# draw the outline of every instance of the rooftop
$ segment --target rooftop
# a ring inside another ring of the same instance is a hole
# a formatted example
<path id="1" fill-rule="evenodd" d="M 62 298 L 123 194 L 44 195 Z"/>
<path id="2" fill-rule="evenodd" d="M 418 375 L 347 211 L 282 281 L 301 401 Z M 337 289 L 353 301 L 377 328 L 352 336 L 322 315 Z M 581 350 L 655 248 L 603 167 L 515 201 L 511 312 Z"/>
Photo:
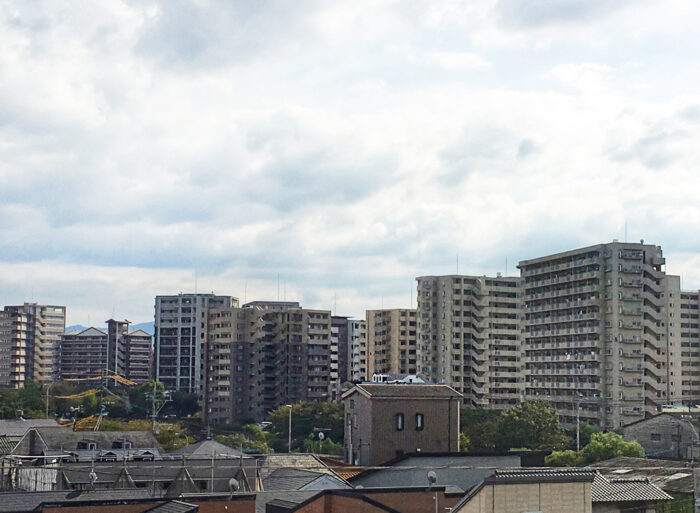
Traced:
<path id="1" fill-rule="evenodd" d="M 363 383 L 357 385 L 352 389 L 343 394 L 343 398 L 347 397 L 354 393 L 359 393 L 370 398 L 406 398 L 435 399 L 462 398 L 461 394 L 451 387 L 444 385 L 414 384 L 402 383 L 404 384 L 379 384 Z"/>
<path id="2" fill-rule="evenodd" d="M 37 427 L 58 427 L 58 423 L 52 419 L 13 419 L 9 420 L 0 420 L 0 436 L 19 437 L 23 436 L 30 428 Z"/>
<path id="3" fill-rule="evenodd" d="M 671 494 L 678 493 L 692 494 L 694 490 L 693 469 L 689 466 L 680 461 L 656 459 L 627 457 L 618 457 L 591 465 L 587 468 L 595 469 L 608 478 L 644 479 L 648 478 L 650 482 L 666 492 Z"/>

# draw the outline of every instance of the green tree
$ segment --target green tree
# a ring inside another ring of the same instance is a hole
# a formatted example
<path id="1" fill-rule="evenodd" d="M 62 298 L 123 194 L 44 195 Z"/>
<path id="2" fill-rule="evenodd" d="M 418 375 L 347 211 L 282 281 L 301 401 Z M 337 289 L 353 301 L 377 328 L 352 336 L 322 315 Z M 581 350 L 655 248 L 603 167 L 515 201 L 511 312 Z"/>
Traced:
<path id="1" fill-rule="evenodd" d="M 331 402 L 300 402 L 292 405 L 292 450 L 300 451 L 304 449 L 304 443 L 308 436 L 317 432 L 317 429 L 323 429 L 326 436 L 332 440 L 343 440 L 344 434 L 344 427 L 343 422 L 344 414 L 343 405 Z M 283 406 L 271 411 L 268 415 L 268 419 L 272 424 L 269 430 L 269 443 L 276 452 L 287 452 L 287 446 L 289 419 L 289 406 Z"/>
<path id="2" fill-rule="evenodd" d="M 640 457 L 644 457 L 644 450 L 637 441 L 629 442 L 625 441 L 622 436 L 614 432 L 596 432 L 591 435 L 590 442 L 580 451 L 569 450 L 563 451 L 555 451 L 545 459 L 546 465 L 564 467 L 585 465 L 621 456 Z"/>
<path id="3" fill-rule="evenodd" d="M 502 414 L 498 429 L 498 438 L 496 444 L 496 450 L 507 450 L 516 448 L 539 449 L 561 449 L 568 446 L 569 440 L 559 422 L 556 410 L 549 402 L 541 400 L 529 400 L 505 410 Z"/>
<path id="4" fill-rule="evenodd" d="M 462 452 L 466 452 L 469 450 L 470 446 L 470 439 L 468 435 L 463 432 L 460 432 L 459 437 L 459 450 Z"/>
<path id="5" fill-rule="evenodd" d="M 501 412 L 496 410 L 491 410 L 480 408 L 466 408 L 462 410 L 460 417 L 461 433 L 465 435 L 469 441 L 469 449 L 480 451 L 492 451 L 495 449 L 498 436 L 498 429 L 501 419 Z"/>
<path id="6" fill-rule="evenodd" d="M 151 415 L 152 407 L 151 396 L 154 386 L 154 380 L 149 380 L 129 390 L 129 399 L 131 406 L 131 415 L 143 418 Z M 164 385 L 160 382 L 155 382 L 156 386 L 156 411 L 163 405 L 165 399 L 164 390 Z"/>
<path id="7" fill-rule="evenodd" d="M 589 444 L 590 441 L 593 434 L 601 431 L 594 426 L 590 424 L 582 421 L 579 425 L 580 447 L 582 448 Z M 570 433 L 572 439 L 572 443 L 571 448 L 575 450 L 576 438 L 576 430 Z"/>
<path id="8" fill-rule="evenodd" d="M 230 447 L 240 450 L 251 450 L 257 453 L 263 454 L 273 452 L 267 442 L 267 435 L 260 427 L 252 424 L 247 424 L 242 427 L 241 431 L 235 433 L 223 435 L 216 435 L 215 440 Z"/>
<path id="9" fill-rule="evenodd" d="M 579 466 L 583 464 L 583 459 L 580 451 L 570 450 L 565 450 L 563 451 L 553 451 L 551 455 L 546 456 L 545 461 L 546 465 L 554 467 L 568 467 Z"/>
<path id="10" fill-rule="evenodd" d="M 183 418 L 194 414 L 199 410 L 198 399 L 196 394 L 180 391 L 176 391 L 171 395 L 172 402 L 165 407 L 170 412 L 174 413 L 179 418 Z"/>
<path id="11" fill-rule="evenodd" d="M 594 433 L 591 437 L 590 443 L 585 446 L 581 451 L 584 463 L 589 464 L 620 456 L 639 457 L 644 457 L 644 450 L 640 444 L 636 441 L 630 442 L 625 441 L 621 435 L 613 432 L 605 433 Z"/>

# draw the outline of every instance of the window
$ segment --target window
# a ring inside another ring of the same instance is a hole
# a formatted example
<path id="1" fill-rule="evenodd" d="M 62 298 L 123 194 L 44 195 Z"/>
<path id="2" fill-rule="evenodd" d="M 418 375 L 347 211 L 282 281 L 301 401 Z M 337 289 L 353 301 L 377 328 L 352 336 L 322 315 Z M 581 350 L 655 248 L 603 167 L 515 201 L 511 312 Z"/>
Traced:
<path id="1" fill-rule="evenodd" d="M 417 413 L 415 417 L 416 421 L 416 430 L 421 431 L 423 430 L 424 426 L 424 414 L 420 413 Z"/>
<path id="2" fill-rule="evenodd" d="M 660 441 L 661 439 L 661 435 L 658 433 L 651 433 L 651 435 L 650 436 L 652 441 Z"/>
<path id="3" fill-rule="evenodd" d="M 403 413 L 400 413 L 396 414 L 396 430 L 398 431 L 402 431 L 404 427 L 404 415 Z"/>
<path id="4" fill-rule="evenodd" d="M 351 399 L 350 402 L 350 409 L 354 409 L 355 404 L 354 399 Z"/>

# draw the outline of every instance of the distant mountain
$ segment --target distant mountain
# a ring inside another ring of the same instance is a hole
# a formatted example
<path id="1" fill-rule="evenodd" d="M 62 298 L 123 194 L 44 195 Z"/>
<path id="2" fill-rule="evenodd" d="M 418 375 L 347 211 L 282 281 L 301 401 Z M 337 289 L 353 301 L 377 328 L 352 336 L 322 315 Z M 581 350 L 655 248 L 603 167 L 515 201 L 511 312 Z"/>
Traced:
<path id="1" fill-rule="evenodd" d="M 141 329 L 142 330 L 152 335 L 154 334 L 154 323 L 152 320 L 151 322 L 147 322 L 136 324 L 134 324 L 130 325 L 130 330 L 133 331 Z"/>
<path id="2" fill-rule="evenodd" d="M 151 335 L 155 334 L 154 333 L 154 322 L 144 322 L 146 323 L 132 324 L 130 326 L 130 331 L 142 330 Z M 79 332 L 88 328 L 84 326 L 79 324 L 67 326 L 65 330 L 67 332 Z M 106 331 L 106 326 L 94 326 L 97 328 Z"/>
<path id="3" fill-rule="evenodd" d="M 73 332 L 79 332 L 83 331 L 88 328 L 84 326 L 78 324 L 76 325 L 68 326 L 64 329 L 66 333 Z"/>

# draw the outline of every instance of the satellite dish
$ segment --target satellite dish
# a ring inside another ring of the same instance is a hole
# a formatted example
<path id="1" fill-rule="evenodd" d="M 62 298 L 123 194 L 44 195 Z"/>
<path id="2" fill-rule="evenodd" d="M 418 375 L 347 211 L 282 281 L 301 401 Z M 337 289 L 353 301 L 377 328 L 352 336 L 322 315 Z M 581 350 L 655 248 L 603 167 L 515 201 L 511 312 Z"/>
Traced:
<path id="1" fill-rule="evenodd" d="M 319 432 L 319 433 L 318 437 L 320 441 L 323 441 L 325 438 L 325 434 L 323 432 Z"/>
<path id="2" fill-rule="evenodd" d="M 238 491 L 240 486 L 238 480 L 234 479 L 236 478 L 231 478 L 228 483 L 230 492 L 234 492 Z"/>
<path id="3" fill-rule="evenodd" d="M 427 474 L 427 478 L 430 485 L 435 484 L 437 481 L 437 476 L 435 472 L 431 470 Z"/>

